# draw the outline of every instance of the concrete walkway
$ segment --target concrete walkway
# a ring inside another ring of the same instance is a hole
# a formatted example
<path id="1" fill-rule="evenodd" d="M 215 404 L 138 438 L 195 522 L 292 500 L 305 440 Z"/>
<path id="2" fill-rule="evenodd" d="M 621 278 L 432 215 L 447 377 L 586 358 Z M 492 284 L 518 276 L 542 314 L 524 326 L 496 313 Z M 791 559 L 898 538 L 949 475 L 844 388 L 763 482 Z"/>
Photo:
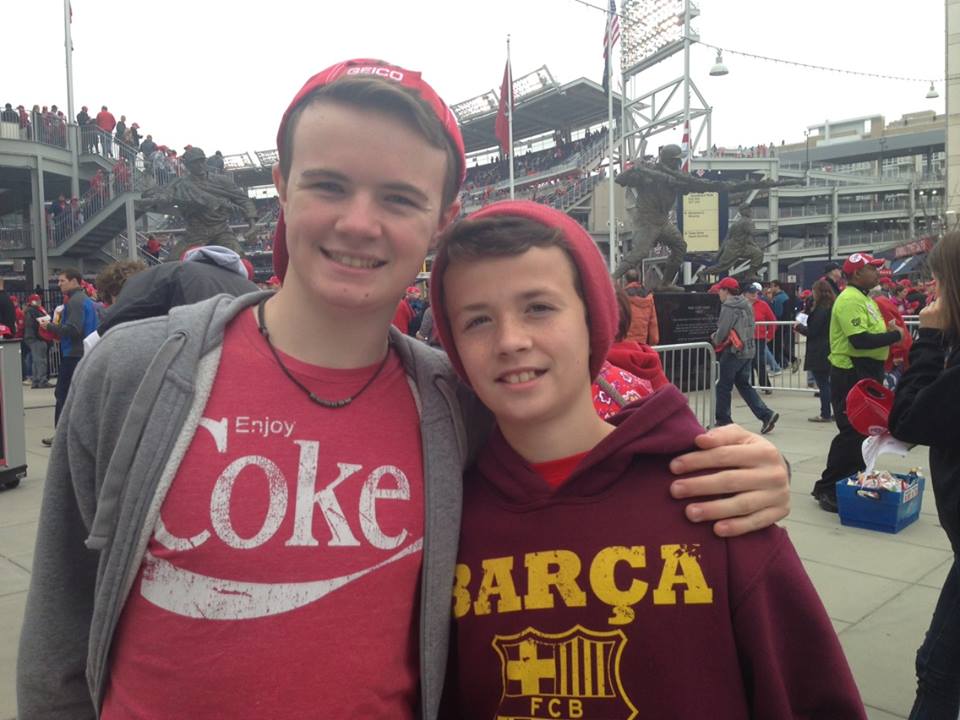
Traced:
<path id="1" fill-rule="evenodd" d="M 937 521 L 932 492 L 926 490 L 920 520 L 896 535 L 842 527 L 837 516 L 821 511 L 808 493 L 819 476 L 835 426 L 807 422 L 807 418 L 817 413 L 818 403 L 812 396 L 780 391 L 763 399 L 782 416 L 770 438 L 788 457 L 793 467 L 793 504 L 790 518 L 784 522 L 824 602 L 845 649 L 872 720 L 907 717 L 914 695 L 914 656 L 930 620 L 938 593 L 952 560 L 948 542 Z M 48 453 L 39 440 L 53 432 L 53 390 L 26 390 L 25 394 L 28 476 L 18 489 L 0 493 L 0 720 L 15 718 L 16 704 L 14 686 L 16 651 L 29 578 Z M 907 458 L 886 458 L 881 466 L 892 471 L 928 466 L 927 449 L 915 448 Z M 760 426 L 735 394 L 734 419 L 753 431 Z"/>

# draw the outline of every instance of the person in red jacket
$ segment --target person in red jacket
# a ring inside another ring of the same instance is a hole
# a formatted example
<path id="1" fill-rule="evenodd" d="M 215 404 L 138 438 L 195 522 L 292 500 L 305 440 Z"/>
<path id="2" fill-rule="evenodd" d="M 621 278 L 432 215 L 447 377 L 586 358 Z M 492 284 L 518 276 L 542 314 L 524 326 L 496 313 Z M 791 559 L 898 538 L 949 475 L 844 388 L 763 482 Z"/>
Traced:
<path id="1" fill-rule="evenodd" d="M 764 300 L 759 297 L 763 287 L 758 283 L 754 282 L 745 286 L 743 292 L 744 297 L 751 303 L 756 323 L 754 333 L 757 346 L 754 369 L 757 373 L 760 386 L 764 387 L 763 394 L 771 394 L 767 365 L 767 357 L 776 333 L 777 325 L 763 325 L 759 323 L 775 322 L 776 318 L 770 305 Z"/>
<path id="2" fill-rule="evenodd" d="M 616 294 L 619 322 L 617 333 L 607 355 L 607 359 L 612 365 L 648 382 L 654 391 L 670 383 L 664 373 L 659 354 L 649 345 L 629 340 L 628 335 L 632 320 L 632 306 L 631 299 L 623 289 L 618 289 Z"/>
<path id="3" fill-rule="evenodd" d="M 113 131 L 116 126 L 116 120 L 112 113 L 110 113 L 106 105 L 103 105 L 100 111 L 95 118 L 95 122 L 100 131 L 100 138 L 104 155 L 109 157 L 112 153 L 112 135 Z"/>
<path id="4" fill-rule="evenodd" d="M 745 718 L 866 718 L 863 706 L 833 627 L 785 531 L 773 526 L 738 540 L 723 540 L 674 511 L 668 490 L 671 460 L 690 449 L 701 429 L 680 390 L 668 384 L 603 421 L 591 403 L 591 380 L 600 372 L 617 327 L 617 309 L 610 276 L 591 236 L 568 215 L 533 202 L 505 202 L 492 204 L 455 225 L 443 238 L 433 265 L 432 300 L 439 335 L 455 369 L 496 417 L 497 426 L 464 478 L 463 517 L 453 592 L 454 635 L 442 717 L 608 718 L 612 717 Z"/>
<path id="5" fill-rule="evenodd" d="M 627 284 L 624 288 L 630 300 L 632 320 L 625 339 L 643 344 L 655 345 L 659 343 L 659 330 L 653 293 L 640 283 L 639 273 L 635 268 L 627 271 L 625 277 Z"/>

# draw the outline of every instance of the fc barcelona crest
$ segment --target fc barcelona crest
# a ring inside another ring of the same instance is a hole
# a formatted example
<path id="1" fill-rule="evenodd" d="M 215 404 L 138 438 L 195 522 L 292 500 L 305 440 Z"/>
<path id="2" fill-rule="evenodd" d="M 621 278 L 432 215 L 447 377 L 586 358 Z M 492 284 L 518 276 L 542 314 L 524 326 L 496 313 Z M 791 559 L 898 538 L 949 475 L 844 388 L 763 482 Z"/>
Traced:
<path id="1" fill-rule="evenodd" d="M 495 636 L 492 645 L 501 660 L 502 694 L 497 718 L 516 720 L 537 720 L 541 719 L 582 720 L 601 718 L 612 720 L 631 720 L 637 716 L 637 710 L 625 694 L 620 677 L 620 661 L 627 638 L 621 630 L 595 632 L 577 625 L 569 631 L 557 634 L 544 633 L 531 628 L 511 636 Z"/>

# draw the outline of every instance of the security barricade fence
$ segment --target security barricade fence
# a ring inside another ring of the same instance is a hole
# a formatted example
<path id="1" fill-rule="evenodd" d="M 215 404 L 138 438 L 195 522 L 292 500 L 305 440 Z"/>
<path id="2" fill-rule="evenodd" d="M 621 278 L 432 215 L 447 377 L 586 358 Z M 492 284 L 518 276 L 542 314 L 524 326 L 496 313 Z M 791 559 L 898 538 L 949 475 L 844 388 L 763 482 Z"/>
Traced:
<path id="1" fill-rule="evenodd" d="M 58 376 L 61 358 L 60 343 L 48 343 L 47 348 L 47 373 L 50 378 Z M 26 344 L 21 341 L 22 371 L 22 379 L 25 379 L 29 374 L 31 370 L 32 364 L 28 356 L 28 350 Z"/>
<path id="2" fill-rule="evenodd" d="M 48 375 L 52 377 L 59 375 L 60 359 L 61 361 L 60 343 L 50 343 L 48 347 Z"/>
<path id="3" fill-rule="evenodd" d="M 756 350 L 753 362 L 752 375 L 754 387 L 762 392 L 768 393 L 774 391 L 792 391 L 811 394 L 817 392 L 817 387 L 812 375 L 803 370 L 807 341 L 805 336 L 795 331 L 797 321 L 762 321 L 756 323 Z"/>
<path id="4" fill-rule="evenodd" d="M 715 424 L 715 390 L 718 368 L 715 350 L 711 344 L 706 342 L 661 345 L 653 346 L 660 356 L 665 376 L 686 395 L 691 409 L 704 427 L 709 427 Z"/>

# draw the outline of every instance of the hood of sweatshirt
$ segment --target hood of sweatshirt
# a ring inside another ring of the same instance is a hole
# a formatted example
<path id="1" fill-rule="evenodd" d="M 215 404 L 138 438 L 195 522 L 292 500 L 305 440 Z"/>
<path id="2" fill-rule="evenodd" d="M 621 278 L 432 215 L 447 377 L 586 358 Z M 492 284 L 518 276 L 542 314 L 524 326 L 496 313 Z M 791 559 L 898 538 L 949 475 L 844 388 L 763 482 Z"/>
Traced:
<path id="1" fill-rule="evenodd" d="M 753 311 L 750 303 L 743 295 L 730 295 L 723 304 L 724 306 L 747 311 L 752 315 Z"/>
<path id="2" fill-rule="evenodd" d="M 563 485 L 555 490 L 510 446 L 497 427 L 479 456 L 476 468 L 507 503 L 522 506 L 533 506 L 567 498 L 590 496 L 604 492 L 623 476 L 638 455 L 674 457 L 693 448 L 695 437 L 704 431 L 689 407 L 686 397 L 674 385 L 666 385 L 648 396 L 625 407 L 608 421 L 616 429 L 590 451 Z"/>

